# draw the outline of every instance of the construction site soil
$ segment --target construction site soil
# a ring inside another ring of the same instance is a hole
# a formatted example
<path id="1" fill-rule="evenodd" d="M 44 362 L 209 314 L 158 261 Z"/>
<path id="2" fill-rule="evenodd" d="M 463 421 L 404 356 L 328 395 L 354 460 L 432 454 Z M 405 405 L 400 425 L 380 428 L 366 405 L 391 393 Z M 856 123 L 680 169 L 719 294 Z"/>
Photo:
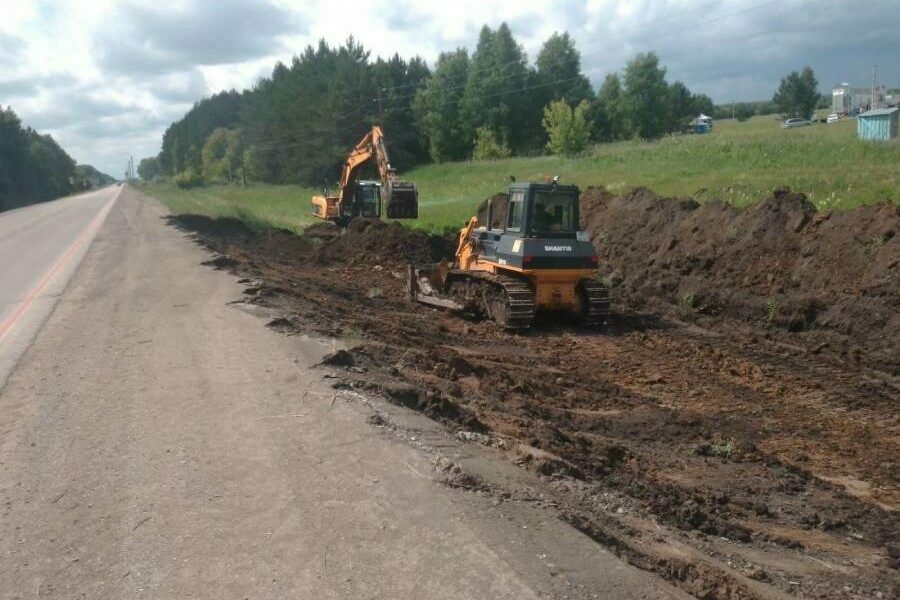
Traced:
<path id="1" fill-rule="evenodd" d="M 601 273 L 610 284 L 613 313 L 608 329 L 599 332 L 540 320 L 530 333 L 513 334 L 490 322 L 468 319 L 410 302 L 405 287 L 406 265 L 449 257 L 456 241 L 415 232 L 396 224 L 355 220 L 344 232 L 326 223 L 311 227 L 301 236 L 278 230 L 251 231 L 238 221 L 183 215 L 171 219 L 220 255 L 210 263 L 247 279 L 247 300 L 282 314 L 270 324 L 285 331 L 317 333 L 344 338 L 350 348 L 326 360 L 343 375 L 339 385 L 365 390 L 429 415 L 466 440 L 494 447 L 547 483 L 546 510 L 565 519 L 636 566 L 653 571 L 700 598 L 896 598 L 900 593 L 900 401 L 900 209 L 889 203 L 843 212 L 818 213 L 803 195 L 784 190 L 743 211 L 721 203 L 659 197 L 643 188 L 618 197 L 596 187 L 582 194 L 582 221 L 601 256 Z M 471 477 L 463 487 L 490 489 Z M 502 498 L 512 491 L 493 489 Z"/>

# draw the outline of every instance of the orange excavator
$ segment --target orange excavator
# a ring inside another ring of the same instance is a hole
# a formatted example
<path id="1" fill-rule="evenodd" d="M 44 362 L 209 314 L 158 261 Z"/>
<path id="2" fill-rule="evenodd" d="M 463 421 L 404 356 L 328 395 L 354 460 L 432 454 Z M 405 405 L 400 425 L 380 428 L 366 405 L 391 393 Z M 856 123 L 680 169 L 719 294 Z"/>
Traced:
<path id="1" fill-rule="evenodd" d="M 312 196 L 312 214 L 316 217 L 344 226 L 354 217 L 380 218 L 383 204 L 386 217 L 393 219 L 414 219 L 418 217 L 418 192 L 414 183 L 400 180 L 390 162 L 382 130 L 376 124 L 348 155 L 343 165 L 338 195 L 330 196 L 327 191 L 322 195 Z M 379 171 L 380 181 L 358 180 L 360 168 L 373 161 Z"/>

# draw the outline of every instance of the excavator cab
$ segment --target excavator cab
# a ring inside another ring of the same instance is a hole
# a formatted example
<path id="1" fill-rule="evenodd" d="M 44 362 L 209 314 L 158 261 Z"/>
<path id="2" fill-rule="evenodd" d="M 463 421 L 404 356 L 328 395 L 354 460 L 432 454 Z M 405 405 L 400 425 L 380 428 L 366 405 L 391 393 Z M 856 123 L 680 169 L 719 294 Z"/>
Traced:
<path id="1" fill-rule="evenodd" d="M 352 217 L 377 218 L 381 217 L 381 183 L 374 181 L 358 181 L 354 195 L 354 201 L 352 204 L 352 213 L 346 216 Z"/>

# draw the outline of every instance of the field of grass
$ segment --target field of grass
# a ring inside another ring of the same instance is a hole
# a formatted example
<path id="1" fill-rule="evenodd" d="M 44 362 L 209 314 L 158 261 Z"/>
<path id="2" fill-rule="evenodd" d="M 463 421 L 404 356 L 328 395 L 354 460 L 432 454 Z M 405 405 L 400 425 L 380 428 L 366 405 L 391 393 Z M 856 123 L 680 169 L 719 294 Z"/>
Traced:
<path id="1" fill-rule="evenodd" d="M 764 199 L 772 189 L 785 185 L 807 194 L 820 209 L 845 209 L 890 198 L 900 202 L 900 142 L 877 144 L 856 140 L 856 120 L 849 119 L 833 124 L 817 124 L 804 128 L 783 131 L 774 117 L 756 117 L 746 122 L 719 121 L 709 135 L 674 136 L 657 142 L 625 142 L 598 145 L 579 158 L 539 157 L 427 165 L 401 174 L 403 178 L 416 182 L 420 191 L 420 219 L 410 225 L 432 231 L 461 226 L 483 199 L 506 188 L 509 174 L 522 181 L 559 175 L 564 182 L 573 182 L 582 187 L 601 184 L 616 193 L 643 185 L 662 195 L 691 196 L 701 201 L 715 197 L 743 207 Z M 199 212 L 216 216 L 235 216 L 256 225 L 272 225 L 295 230 L 309 223 L 309 199 L 315 190 L 294 186 L 211 187 L 186 192 L 170 186 L 153 186 L 152 192 L 177 212 Z"/>
<path id="2" fill-rule="evenodd" d="M 176 214 L 200 214 L 212 217 L 229 217 L 236 218 L 255 228 L 274 227 L 298 232 L 313 222 L 310 212 L 310 197 L 321 190 L 292 185 L 273 185 L 255 184 L 244 187 L 232 185 L 220 185 L 184 190 L 167 183 L 154 184 L 140 184 L 140 189 L 163 202 Z"/>

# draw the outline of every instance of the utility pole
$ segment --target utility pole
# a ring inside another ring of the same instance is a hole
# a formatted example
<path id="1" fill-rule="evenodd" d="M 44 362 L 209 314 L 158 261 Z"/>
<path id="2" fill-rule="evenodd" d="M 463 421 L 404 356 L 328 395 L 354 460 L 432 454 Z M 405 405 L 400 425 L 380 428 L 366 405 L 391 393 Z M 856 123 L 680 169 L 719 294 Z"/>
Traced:
<path id="1" fill-rule="evenodd" d="M 877 106 L 876 99 L 876 89 L 877 69 L 877 65 L 874 65 L 873 68 L 872 88 L 871 95 L 871 99 L 870 110 L 874 110 Z"/>
<path id="2" fill-rule="evenodd" d="M 732 120 L 736 119 L 735 118 L 735 102 L 733 99 L 732 104 Z"/>

